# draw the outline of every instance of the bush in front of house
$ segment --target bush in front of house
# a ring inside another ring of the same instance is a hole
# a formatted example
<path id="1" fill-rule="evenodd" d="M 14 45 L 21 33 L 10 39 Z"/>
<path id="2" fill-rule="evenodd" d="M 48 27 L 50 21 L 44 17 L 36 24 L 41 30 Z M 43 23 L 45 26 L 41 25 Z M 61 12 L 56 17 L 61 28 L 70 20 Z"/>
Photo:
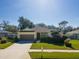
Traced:
<path id="1" fill-rule="evenodd" d="M 63 44 L 64 46 L 64 40 L 68 39 L 67 38 L 66 36 L 62 36 L 62 38 L 60 35 L 56 35 L 51 38 L 52 37 L 44 37 L 40 39 L 40 42 L 49 43 L 60 45 L 62 45 Z"/>
<path id="2" fill-rule="evenodd" d="M 62 37 L 58 35 L 59 36 L 54 36 L 52 39 L 52 43 L 56 45 L 64 45 L 64 40 L 68 39 L 67 38 L 66 36 L 62 36 Z"/>
<path id="3" fill-rule="evenodd" d="M 59 32 L 57 31 L 53 31 L 55 32 L 51 32 L 51 35 L 59 34 Z"/>
<path id="4" fill-rule="evenodd" d="M 15 37 L 8 37 L 8 41 L 15 42 L 18 40 L 17 36 Z"/>
<path id="5" fill-rule="evenodd" d="M 64 45 L 64 42 L 67 38 L 68 37 L 63 35 L 58 32 L 52 32 L 52 37 L 44 37 L 40 39 L 40 42 L 49 43 L 59 45 Z"/>
<path id="6" fill-rule="evenodd" d="M 70 42 L 70 39 L 66 39 L 64 42 L 65 46 L 68 47 L 72 47 L 72 44 L 68 42 Z"/>
<path id="7" fill-rule="evenodd" d="M 40 38 L 40 42 L 52 43 L 50 42 L 52 42 L 52 38 L 50 37 L 42 37 L 44 38 Z"/>
<path id="8" fill-rule="evenodd" d="M 0 41 L 2 39 L 0 36 Z"/>
<path id="9" fill-rule="evenodd" d="M 1 38 L 0 39 L 0 44 L 3 44 L 9 42 L 16 42 L 17 41 L 17 37 L 12 38 L 14 37 L 10 38 L 12 37 L 3 37 Z"/>
<path id="10" fill-rule="evenodd" d="M 64 40 L 68 39 L 67 38 L 67 36 L 64 36 L 64 34 L 60 32 L 52 32 L 52 38 L 54 43 L 64 43 Z"/>
<path id="11" fill-rule="evenodd" d="M 1 40 L 1 44 L 7 43 L 7 40 Z"/>
<path id="12" fill-rule="evenodd" d="M 6 37 L 2 37 L 1 39 L 0 37 L 0 44 L 8 43 L 7 42 L 7 38 Z"/>

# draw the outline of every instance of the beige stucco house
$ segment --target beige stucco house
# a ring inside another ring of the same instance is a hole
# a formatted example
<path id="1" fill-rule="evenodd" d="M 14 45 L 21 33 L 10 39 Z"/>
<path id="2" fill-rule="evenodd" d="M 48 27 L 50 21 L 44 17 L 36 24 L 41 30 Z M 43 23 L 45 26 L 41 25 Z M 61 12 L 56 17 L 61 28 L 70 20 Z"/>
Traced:
<path id="1" fill-rule="evenodd" d="M 39 39 L 43 37 L 47 37 L 48 35 L 49 33 L 50 35 L 50 30 L 48 28 L 44 27 L 35 27 L 31 29 L 27 28 L 18 32 L 18 37 L 19 39 L 23 39 L 30 40 Z"/>

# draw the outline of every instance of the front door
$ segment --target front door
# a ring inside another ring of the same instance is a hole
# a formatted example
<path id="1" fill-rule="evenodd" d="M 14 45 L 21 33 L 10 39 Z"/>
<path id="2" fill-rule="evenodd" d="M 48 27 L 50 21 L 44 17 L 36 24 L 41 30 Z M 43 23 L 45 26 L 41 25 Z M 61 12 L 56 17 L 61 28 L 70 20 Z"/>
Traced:
<path id="1" fill-rule="evenodd" d="M 40 38 L 40 33 L 37 33 L 37 40 L 41 39 Z"/>

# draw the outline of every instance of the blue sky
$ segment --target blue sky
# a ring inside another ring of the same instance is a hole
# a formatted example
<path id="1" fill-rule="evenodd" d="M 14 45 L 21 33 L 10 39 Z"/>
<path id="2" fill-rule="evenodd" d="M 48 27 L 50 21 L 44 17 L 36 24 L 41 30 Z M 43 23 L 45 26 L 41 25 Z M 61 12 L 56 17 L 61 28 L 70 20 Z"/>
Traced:
<path id="1" fill-rule="evenodd" d="M 23 16 L 27 18 L 36 24 L 37 23 L 44 23 L 48 25 L 52 25 L 52 24 L 56 26 L 58 26 L 58 23 L 64 20 L 67 20 L 69 23 L 69 25 L 74 26 L 79 26 L 79 0 L 0 0 L 0 24 L 3 20 L 7 20 L 11 22 L 11 24 L 18 25 L 17 19 L 18 21 L 19 16 Z"/>

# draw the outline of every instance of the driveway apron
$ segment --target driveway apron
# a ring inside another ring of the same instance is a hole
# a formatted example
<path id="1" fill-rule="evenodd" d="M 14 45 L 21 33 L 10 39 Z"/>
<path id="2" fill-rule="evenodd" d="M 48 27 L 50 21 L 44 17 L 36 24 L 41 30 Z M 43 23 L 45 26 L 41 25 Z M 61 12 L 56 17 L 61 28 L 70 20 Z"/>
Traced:
<path id="1" fill-rule="evenodd" d="M 32 42 L 28 43 L 26 42 L 22 43 L 24 42 L 17 42 L 19 43 L 15 43 L 11 46 L 5 49 L 1 50 L 0 51 L 0 59 L 31 59 L 29 53 L 28 52 L 32 44 Z"/>

